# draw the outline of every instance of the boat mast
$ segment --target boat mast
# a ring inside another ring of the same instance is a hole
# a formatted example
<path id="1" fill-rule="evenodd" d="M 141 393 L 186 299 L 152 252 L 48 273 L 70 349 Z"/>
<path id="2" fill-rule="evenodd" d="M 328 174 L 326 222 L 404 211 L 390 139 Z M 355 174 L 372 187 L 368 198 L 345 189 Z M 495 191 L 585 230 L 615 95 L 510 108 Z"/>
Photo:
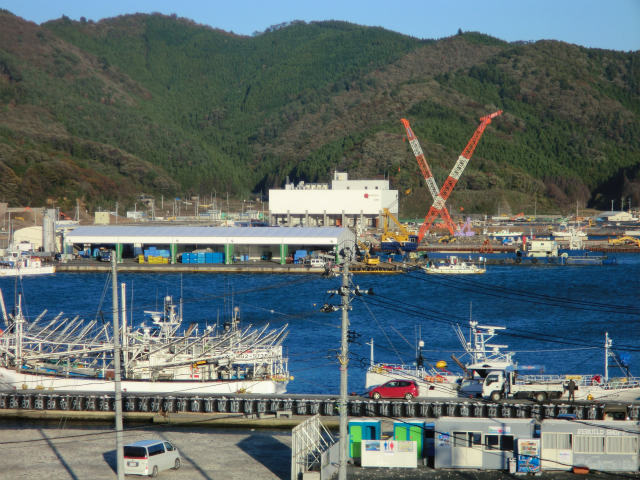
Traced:
<path id="1" fill-rule="evenodd" d="M 5 328 L 9 326 L 7 313 L 4 300 L 3 294 L 1 288 L 0 291 L 0 308 L 2 309 L 2 313 L 5 326 Z"/>
<path id="2" fill-rule="evenodd" d="M 121 339 L 121 344 L 124 355 L 123 369 L 125 378 L 127 378 L 128 360 L 129 357 L 128 352 L 128 342 L 127 321 L 126 298 L 126 285 L 123 281 L 121 284 L 121 304 L 122 316 Z"/>
<path id="3" fill-rule="evenodd" d="M 15 318 L 16 332 L 16 369 L 19 373 L 22 367 L 22 351 L 23 331 L 23 327 L 24 319 L 22 314 L 21 303 L 22 295 L 18 294 L 17 314 Z"/>
<path id="4" fill-rule="evenodd" d="M 605 361 L 604 380 L 606 384 L 609 380 L 608 375 L 608 361 L 610 353 L 609 352 L 609 348 L 610 348 L 612 344 L 612 340 L 608 337 L 608 332 L 605 332 Z"/>

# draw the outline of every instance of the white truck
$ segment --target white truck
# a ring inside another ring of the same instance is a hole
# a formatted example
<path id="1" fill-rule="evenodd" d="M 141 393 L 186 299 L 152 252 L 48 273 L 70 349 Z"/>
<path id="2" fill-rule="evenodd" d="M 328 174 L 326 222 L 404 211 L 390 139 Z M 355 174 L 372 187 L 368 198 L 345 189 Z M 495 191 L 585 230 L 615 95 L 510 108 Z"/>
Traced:
<path id="1" fill-rule="evenodd" d="M 546 380 L 532 376 L 525 376 L 519 377 L 515 371 L 492 371 L 485 378 L 482 388 L 482 397 L 494 401 L 498 401 L 504 398 L 527 398 L 536 400 L 538 402 L 543 402 L 549 399 L 556 399 L 561 398 L 566 389 L 565 383 L 559 379 Z"/>

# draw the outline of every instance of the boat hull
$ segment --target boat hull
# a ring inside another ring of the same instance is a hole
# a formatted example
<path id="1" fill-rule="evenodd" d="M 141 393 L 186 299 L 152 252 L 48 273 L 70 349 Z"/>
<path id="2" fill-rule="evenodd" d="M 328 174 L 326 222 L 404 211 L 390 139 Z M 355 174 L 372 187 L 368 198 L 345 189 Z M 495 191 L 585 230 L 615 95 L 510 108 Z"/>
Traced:
<path id="1" fill-rule="evenodd" d="M 634 386 L 626 387 L 623 385 L 613 386 L 604 384 L 606 385 L 579 386 L 575 393 L 575 400 L 582 400 L 632 402 L 640 400 L 640 386 Z"/>
<path id="2" fill-rule="evenodd" d="M 0 277 L 12 277 L 23 276 L 42 275 L 55 274 L 55 266 L 44 266 L 40 267 L 8 268 L 4 268 L 0 269 Z"/>
<path id="3" fill-rule="evenodd" d="M 205 394 L 229 394 L 242 393 L 265 394 L 279 394 L 286 393 L 287 381 L 266 379 L 262 380 L 239 380 L 191 381 L 187 380 L 169 381 L 121 380 L 121 392 L 144 394 L 162 393 Z M 59 376 L 24 373 L 20 373 L 8 368 L 0 367 L 0 391 L 11 391 L 19 389 L 36 389 L 50 391 L 68 391 L 113 393 L 115 389 L 115 384 L 114 380 L 103 379 L 90 377 L 63 377 Z"/>
<path id="4" fill-rule="evenodd" d="M 368 390 L 375 386 L 383 384 L 392 379 L 399 379 L 412 380 L 416 382 L 419 388 L 419 398 L 455 398 L 459 396 L 459 385 L 457 382 L 461 377 L 452 375 L 431 377 L 433 381 L 424 380 L 429 376 L 418 375 L 402 370 L 384 370 L 379 368 L 375 368 L 367 371 L 365 378 L 365 388 Z"/>

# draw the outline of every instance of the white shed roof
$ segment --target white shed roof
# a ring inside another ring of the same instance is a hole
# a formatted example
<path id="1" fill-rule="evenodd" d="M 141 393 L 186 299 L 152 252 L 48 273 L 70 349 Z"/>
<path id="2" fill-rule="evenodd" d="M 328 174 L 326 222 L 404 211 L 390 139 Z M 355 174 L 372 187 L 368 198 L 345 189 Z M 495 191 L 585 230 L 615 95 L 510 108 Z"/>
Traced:
<path id="1" fill-rule="evenodd" d="M 79 226 L 67 234 L 65 240 L 66 244 L 114 244 L 118 243 L 125 244 L 230 244 L 259 245 L 284 244 L 315 245 L 335 245 L 347 242 L 355 242 L 355 234 L 347 228 L 341 227 L 220 227 L 168 225 L 166 226 Z"/>

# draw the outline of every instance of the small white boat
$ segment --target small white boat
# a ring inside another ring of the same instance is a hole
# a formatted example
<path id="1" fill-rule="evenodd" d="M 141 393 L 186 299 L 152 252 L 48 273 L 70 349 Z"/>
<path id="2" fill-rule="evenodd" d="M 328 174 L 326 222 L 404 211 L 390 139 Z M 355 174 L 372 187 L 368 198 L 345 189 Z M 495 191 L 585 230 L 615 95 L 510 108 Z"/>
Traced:
<path id="1" fill-rule="evenodd" d="M 569 227 L 571 228 L 560 230 L 552 231 L 552 236 L 555 238 L 564 239 L 568 239 L 572 237 L 578 237 L 583 239 L 587 239 L 587 234 L 584 230 L 573 227 Z"/>
<path id="2" fill-rule="evenodd" d="M 516 237 L 520 237 L 525 233 L 521 231 L 513 231 L 513 232 L 507 229 L 503 229 L 503 230 L 492 232 L 487 233 L 488 237 L 501 238 L 505 238 L 509 237 L 513 238 Z"/>
<path id="3" fill-rule="evenodd" d="M 486 272 L 486 267 L 481 267 L 473 263 L 469 263 L 462 261 L 456 256 L 450 256 L 447 261 L 443 261 L 438 264 L 431 264 L 422 267 L 425 272 L 429 274 L 482 274 Z"/>
<path id="4" fill-rule="evenodd" d="M 42 261 L 39 257 L 29 256 L 16 256 L 14 257 L 5 257 L 1 263 L 0 261 L 0 277 L 12 277 L 32 275 L 43 275 L 55 273 L 55 266 L 51 265 L 43 265 Z"/>

